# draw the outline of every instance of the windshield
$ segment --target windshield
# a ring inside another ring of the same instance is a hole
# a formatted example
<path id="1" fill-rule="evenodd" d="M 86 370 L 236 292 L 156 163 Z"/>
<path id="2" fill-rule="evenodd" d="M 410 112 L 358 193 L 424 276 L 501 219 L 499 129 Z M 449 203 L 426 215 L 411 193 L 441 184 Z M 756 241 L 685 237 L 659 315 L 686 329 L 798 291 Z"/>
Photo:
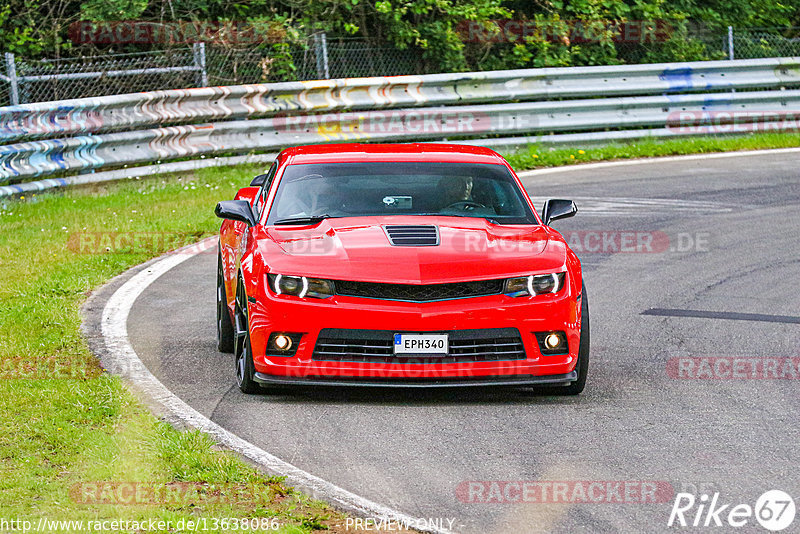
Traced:
<path id="1" fill-rule="evenodd" d="M 268 225 L 307 219 L 310 223 L 319 218 L 388 215 L 442 215 L 486 218 L 498 223 L 511 224 L 538 224 L 509 170 L 504 165 L 490 164 L 424 162 L 364 162 L 360 163 L 336 163 L 289 165 L 283 174 L 267 221 Z"/>

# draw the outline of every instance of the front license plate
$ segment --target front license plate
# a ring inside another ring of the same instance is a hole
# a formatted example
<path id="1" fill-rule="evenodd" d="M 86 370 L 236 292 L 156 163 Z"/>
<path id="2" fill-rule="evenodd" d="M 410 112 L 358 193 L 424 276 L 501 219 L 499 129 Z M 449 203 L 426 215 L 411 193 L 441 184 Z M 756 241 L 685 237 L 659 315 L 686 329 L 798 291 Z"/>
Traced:
<path id="1" fill-rule="evenodd" d="M 447 354 L 449 349 L 448 338 L 448 334 L 395 334 L 394 339 L 394 354 Z"/>

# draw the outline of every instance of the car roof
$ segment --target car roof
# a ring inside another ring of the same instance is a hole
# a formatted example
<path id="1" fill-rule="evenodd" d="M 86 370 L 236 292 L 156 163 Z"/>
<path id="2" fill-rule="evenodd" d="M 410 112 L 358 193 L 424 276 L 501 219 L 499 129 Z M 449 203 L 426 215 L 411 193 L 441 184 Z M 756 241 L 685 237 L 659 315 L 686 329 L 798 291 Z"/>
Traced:
<path id="1" fill-rule="evenodd" d="M 505 164 L 504 159 L 494 151 L 485 147 L 455 144 L 427 143 L 381 144 L 340 143 L 342 144 L 328 144 L 306 145 L 288 148 L 281 152 L 279 158 L 290 158 L 290 164 L 374 161 L 414 161 L 464 163 L 480 163 Z"/>

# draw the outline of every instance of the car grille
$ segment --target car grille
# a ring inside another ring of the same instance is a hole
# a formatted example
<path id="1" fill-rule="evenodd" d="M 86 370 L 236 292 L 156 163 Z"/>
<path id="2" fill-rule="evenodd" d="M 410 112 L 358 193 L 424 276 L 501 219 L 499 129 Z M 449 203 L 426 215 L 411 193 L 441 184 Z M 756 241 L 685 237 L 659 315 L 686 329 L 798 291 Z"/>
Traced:
<path id="1" fill-rule="evenodd" d="M 435 246 L 439 244 L 439 238 L 438 227 L 433 225 L 386 225 L 384 228 L 391 244 L 395 246 Z"/>
<path id="2" fill-rule="evenodd" d="M 494 280 L 422 285 L 361 282 L 347 281 L 335 281 L 336 294 L 346 296 L 417 302 L 426 302 L 473 297 L 501 294 L 504 286 L 504 280 Z"/>
<path id="3" fill-rule="evenodd" d="M 323 329 L 320 333 L 312 357 L 315 361 L 341 361 L 371 363 L 384 363 L 443 364 L 469 362 L 483 362 L 526 359 L 526 357 L 519 331 L 515 328 L 503 328 L 501 329 L 482 329 L 449 331 L 449 354 L 440 356 L 432 356 L 394 355 L 393 350 L 394 331 L 376 330 L 336 329 Z"/>

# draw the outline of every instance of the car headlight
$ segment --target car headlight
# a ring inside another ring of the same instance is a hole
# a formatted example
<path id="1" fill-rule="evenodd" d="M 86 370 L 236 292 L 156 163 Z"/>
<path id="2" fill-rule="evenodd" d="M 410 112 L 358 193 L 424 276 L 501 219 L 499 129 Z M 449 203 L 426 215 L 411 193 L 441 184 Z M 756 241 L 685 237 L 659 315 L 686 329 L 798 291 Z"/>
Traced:
<path id="1" fill-rule="evenodd" d="M 562 289 L 566 272 L 537 275 L 532 275 L 507 279 L 505 283 L 504 293 L 509 296 L 514 297 L 520 297 L 538 295 L 550 293 L 556 293 Z"/>
<path id="2" fill-rule="evenodd" d="M 278 274 L 269 274 L 268 277 L 270 287 L 275 294 L 280 295 L 291 295 L 303 298 L 318 298 L 322 299 L 330 297 L 334 294 L 334 286 L 333 281 L 324 279 L 312 278 L 301 276 L 290 276 Z"/>

